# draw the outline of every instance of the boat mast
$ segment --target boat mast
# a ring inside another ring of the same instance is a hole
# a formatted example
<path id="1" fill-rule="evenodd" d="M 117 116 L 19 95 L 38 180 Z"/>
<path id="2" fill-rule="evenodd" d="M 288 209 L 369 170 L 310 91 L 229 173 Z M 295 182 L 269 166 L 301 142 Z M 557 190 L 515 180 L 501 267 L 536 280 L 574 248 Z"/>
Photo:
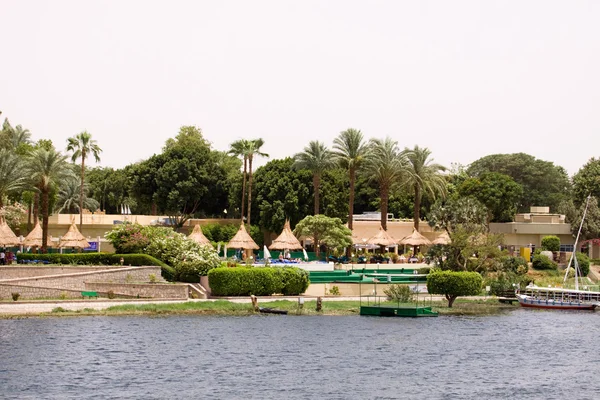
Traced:
<path id="1" fill-rule="evenodd" d="M 589 203 L 591 197 L 591 193 L 587 198 L 586 202 L 586 206 L 584 210 L 580 225 L 576 238 L 573 250 L 565 274 L 563 281 L 563 285 L 566 282 L 568 275 L 569 270 L 572 262 L 574 262 L 575 276 L 575 290 L 579 290 L 578 277 L 578 271 L 579 267 L 577 262 L 576 255 L 577 247 L 582 228 L 586 215 Z"/>

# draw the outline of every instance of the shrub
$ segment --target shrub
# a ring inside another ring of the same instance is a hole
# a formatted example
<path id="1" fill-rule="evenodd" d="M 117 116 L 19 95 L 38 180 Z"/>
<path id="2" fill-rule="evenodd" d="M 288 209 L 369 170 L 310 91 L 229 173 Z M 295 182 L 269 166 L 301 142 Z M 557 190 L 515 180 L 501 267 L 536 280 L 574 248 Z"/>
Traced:
<path id="1" fill-rule="evenodd" d="M 271 295 L 277 293 L 292 295 L 300 294 L 305 291 L 309 284 L 307 272 L 295 267 L 286 267 L 282 268 L 272 267 L 251 268 L 245 267 L 228 268 L 212 268 L 208 273 L 211 290 L 215 296 L 226 296 Z"/>
<path id="2" fill-rule="evenodd" d="M 418 269 L 418 273 L 421 274 L 429 274 L 431 270 L 431 268 L 429 267 L 422 267 Z"/>
<path id="3" fill-rule="evenodd" d="M 339 289 L 339 287 L 334 285 L 334 286 L 331 287 L 329 291 L 330 295 L 339 296 L 341 295 L 341 293 Z"/>
<path id="4" fill-rule="evenodd" d="M 282 280 L 282 284 L 281 293 L 287 296 L 293 296 L 298 295 L 305 292 L 308 287 L 310 283 L 309 278 L 309 273 L 301 268 L 291 267 L 275 268 L 282 276 L 279 278 Z"/>
<path id="5" fill-rule="evenodd" d="M 11 294 L 13 301 L 17 301 L 19 299 L 20 295 L 20 293 L 13 292 L 12 294 L 11 292 Z"/>
<path id="6" fill-rule="evenodd" d="M 114 292 L 111 290 L 107 292 L 107 297 L 110 299 L 114 299 L 116 297 Z"/>
<path id="7" fill-rule="evenodd" d="M 545 250 L 554 252 L 558 252 L 560 249 L 560 239 L 556 236 L 544 236 L 546 237 L 542 238 L 541 243 L 542 250 Z"/>
<path id="8" fill-rule="evenodd" d="M 413 293 L 408 285 L 404 285 L 392 284 L 388 288 L 384 290 L 384 294 L 387 296 L 388 300 L 403 302 L 407 302 L 411 301 L 413 297 Z"/>
<path id="9" fill-rule="evenodd" d="M 586 276 L 589 274 L 590 270 L 590 260 L 589 258 L 586 254 L 579 252 L 576 253 L 577 260 L 582 276 Z"/>
<path id="10" fill-rule="evenodd" d="M 481 275 L 475 272 L 438 271 L 430 273 L 427 277 L 427 284 L 428 292 L 432 294 L 440 294 L 445 296 L 448 301 L 448 307 L 452 307 L 453 303 L 458 296 L 463 296 L 476 295 L 480 293 L 483 281 Z"/>
<path id="11" fill-rule="evenodd" d="M 149 274 L 149 282 L 152 283 L 157 283 L 157 278 L 155 274 Z"/>
<path id="12" fill-rule="evenodd" d="M 67 292 L 63 292 L 65 291 L 61 292 L 60 291 L 59 298 L 59 299 L 63 300 L 67 299 Z"/>
<path id="13" fill-rule="evenodd" d="M 515 257 L 511 256 L 502 256 L 501 260 L 503 267 L 504 272 L 515 273 L 521 275 L 526 273 L 528 269 L 528 264 L 526 260 L 522 257 L 518 256 Z"/>
<path id="14" fill-rule="evenodd" d="M 536 254 L 533 258 L 532 263 L 532 267 L 537 270 L 556 270 L 557 268 L 557 264 L 544 255 L 540 254 Z"/>

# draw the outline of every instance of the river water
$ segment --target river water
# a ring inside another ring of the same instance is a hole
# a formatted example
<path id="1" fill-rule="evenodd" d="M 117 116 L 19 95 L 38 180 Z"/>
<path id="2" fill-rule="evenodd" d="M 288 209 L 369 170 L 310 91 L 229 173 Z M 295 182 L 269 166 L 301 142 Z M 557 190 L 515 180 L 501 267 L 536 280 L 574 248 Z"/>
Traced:
<path id="1" fill-rule="evenodd" d="M 0 399 L 76 399 L 99 398 L 151 399 L 192 398 L 223 399 L 565 399 L 596 399 L 600 397 L 600 357 L 598 353 L 600 313 L 541 311 L 517 309 L 498 316 L 474 317 L 448 316 L 412 319 L 347 316 L 327 317 L 269 316 L 227 317 L 197 316 L 33 318 L 0 321 Z"/>

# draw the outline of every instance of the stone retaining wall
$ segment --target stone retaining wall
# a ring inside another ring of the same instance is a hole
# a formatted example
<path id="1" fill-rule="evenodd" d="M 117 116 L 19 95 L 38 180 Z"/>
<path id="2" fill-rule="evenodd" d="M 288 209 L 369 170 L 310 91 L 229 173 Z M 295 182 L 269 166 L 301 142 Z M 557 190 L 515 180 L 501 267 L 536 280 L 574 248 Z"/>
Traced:
<path id="1" fill-rule="evenodd" d="M 159 299 L 163 298 L 182 299 L 188 299 L 188 284 L 131 284 L 99 282 L 85 282 L 85 290 L 94 291 L 105 293 L 111 291 L 118 296 L 122 295 L 134 297 L 147 298 L 155 298 Z"/>
<path id="2" fill-rule="evenodd" d="M 82 291 L 86 288 L 85 283 L 88 282 L 130 283 L 135 282 L 148 282 L 151 274 L 161 281 L 161 268 L 158 266 L 147 266 L 145 267 L 120 267 L 117 269 L 111 269 L 99 271 L 46 276 L 33 278 L 13 279 L 0 281 L 1 284 L 50 288 L 54 288 L 62 290 L 77 290 Z"/>
<path id="3" fill-rule="evenodd" d="M 124 268 L 123 266 L 20 266 L 15 265 L 11 266 L 0 266 L 0 280 L 37 277 L 45 276 L 66 274 L 86 272 L 96 272 L 110 270 L 116 270 Z"/>
<path id="4" fill-rule="evenodd" d="M 82 299 L 81 291 L 56 289 L 31 286 L 19 286 L 0 283 L 0 300 L 8 300 L 12 299 L 12 293 L 19 293 L 20 295 L 19 300 L 33 299 Z"/>

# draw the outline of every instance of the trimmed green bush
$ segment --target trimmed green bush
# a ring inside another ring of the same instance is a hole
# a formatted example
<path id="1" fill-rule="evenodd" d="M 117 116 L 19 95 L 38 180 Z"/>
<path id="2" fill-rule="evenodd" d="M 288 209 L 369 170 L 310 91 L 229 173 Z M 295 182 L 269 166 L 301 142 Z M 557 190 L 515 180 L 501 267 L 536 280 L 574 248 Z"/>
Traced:
<path id="1" fill-rule="evenodd" d="M 448 301 L 448 307 L 451 308 L 455 299 L 459 296 L 468 296 L 480 294 L 482 286 L 483 280 L 480 274 L 476 272 L 435 271 L 427 275 L 427 286 L 429 294 L 440 294 L 445 296 Z"/>
<path id="2" fill-rule="evenodd" d="M 174 269 L 154 257 L 144 254 L 124 254 L 100 253 L 58 254 L 60 253 L 42 254 L 19 253 L 17 257 L 18 261 L 25 260 L 33 261 L 34 260 L 47 261 L 52 264 L 75 265 L 105 265 L 110 266 L 121 265 L 120 259 L 123 258 L 123 266 L 161 266 L 161 275 L 168 281 L 174 280 L 176 274 Z"/>
<path id="3" fill-rule="evenodd" d="M 309 273 L 301 268 L 293 267 L 285 267 L 281 268 L 275 268 L 281 274 L 282 284 L 281 293 L 288 296 L 297 295 L 305 292 L 308 287 L 310 283 L 309 278 Z"/>
<path id="4" fill-rule="evenodd" d="M 429 267 L 422 267 L 418 269 L 418 274 L 429 274 L 431 270 L 431 268 Z"/>
<path id="5" fill-rule="evenodd" d="M 551 260 L 547 257 L 541 254 L 535 254 L 532 261 L 532 267 L 537 270 L 556 270 L 557 268 L 557 264 L 553 261 Z"/>
<path id="6" fill-rule="evenodd" d="M 542 250 L 553 251 L 551 252 L 556 252 L 560 251 L 560 239 L 556 236 L 544 236 L 546 237 L 542 238 L 541 243 Z"/>
<path id="7" fill-rule="evenodd" d="M 213 294 L 217 296 L 246 296 L 250 295 L 265 296 L 280 293 L 287 295 L 296 295 L 305 291 L 309 284 L 308 273 L 301 269 L 294 267 L 286 267 L 282 268 L 274 267 L 236 267 L 234 268 L 219 268 L 211 269 L 208 274 L 211 289 Z"/>
<path id="8" fill-rule="evenodd" d="M 384 293 L 387 296 L 387 300 L 393 301 L 397 301 L 405 303 L 413 300 L 413 293 L 408 285 L 391 284 L 387 289 L 384 289 Z"/>

